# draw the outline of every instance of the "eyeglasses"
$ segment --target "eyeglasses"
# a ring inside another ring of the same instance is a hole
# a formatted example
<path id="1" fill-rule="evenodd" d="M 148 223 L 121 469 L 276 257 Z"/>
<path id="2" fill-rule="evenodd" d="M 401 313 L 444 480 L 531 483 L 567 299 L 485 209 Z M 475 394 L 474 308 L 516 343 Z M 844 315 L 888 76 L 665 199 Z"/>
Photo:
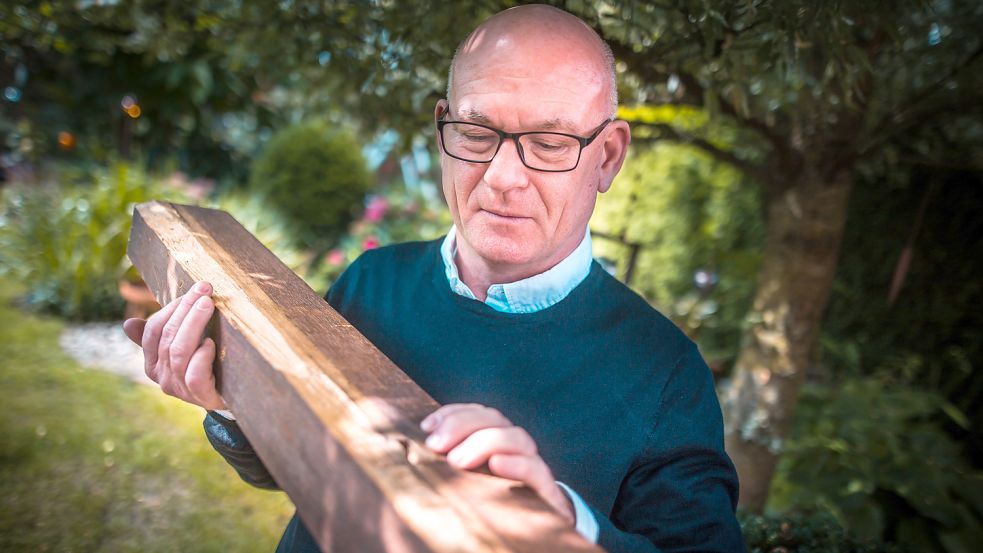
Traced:
<path id="1" fill-rule="evenodd" d="M 583 149 L 592 143 L 613 118 L 605 121 L 588 137 L 556 132 L 537 131 L 516 133 L 510 133 L 481 124 L 459 121 L 437 121 L 437 127 L 441 145 L 445 153 L 453 158 L 472 163 L 491 163 L 505 139 L 512 139 L 515 143 L 519 157 L 525 166 L 534 170 L 548 172 L 569 172 L 577 167 Z"/>

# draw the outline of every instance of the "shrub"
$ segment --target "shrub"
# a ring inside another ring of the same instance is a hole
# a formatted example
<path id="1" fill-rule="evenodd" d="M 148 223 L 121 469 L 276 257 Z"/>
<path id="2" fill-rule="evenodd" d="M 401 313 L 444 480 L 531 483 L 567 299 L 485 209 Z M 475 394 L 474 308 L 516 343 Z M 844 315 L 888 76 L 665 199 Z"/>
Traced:
<path id="1" fill-rule="evenodd" d="M 313 283 L 326 287 L 337 278 L 346 267 L 366 250 L 401 242 L 433 239 L 447 232 L 452 223 L 452 218 L 446 207 L 431 200 L 420 190 L 412 189 L 397 181 L 390 184 L 367 198 L 362 216 L 350 226 L 347 232 L 322 259 L 315 273 L 311 274 L 307 281 L 317 290 L 321 289 Z"/>
<path id="2" fill-rule="evenodd" d="M 629 285 L 697 341 L 711 366 L 728 365 L 737 355 L 741 335 L 756 286 L 763 236 L 757 192 L 739 173 L 689 146 L 660 144 L 635 149 L 609 192 L 599 197 L 596 212 L 591 222 L 592 230 L 640 245 Z M 632 257 L 631 250 L 595 233 L 594 240 L 595 255 L 617 261 L 619 278 L 624 279 Z"/>
<path id="3" fill-rule="evenodd" d="M 125 257 L 133 205 L 154 198 L 154 189 L 145 173 L 124 164 L 117 164 L 108 170 L 96 173 L 94 182 L 48 186 L 12 185 L 4 190 L 0 212 L 0 274 L 10 275 L 28 284 L 26 303 L 35 309 L 74 319 L 94 319 L 119 317 L 124 304 L 117 291 L 118 281 L 129 267 Z"/>
<path id="4" fill-rule="evenodd" d="M 324 249 L 342 234 L 357 212 L 370 183 L 370 177 L 358 146 L 349 134 L 336 130 L 330 130 L 323 123 L 306 123 L 288 128 L 275 135 L 251 168 L 250 187 L 264 196 L 289 222 L 301 245 L 317 250 Z"/>
<path id="5" fill-rule="evenodd" d="M 983 420 L 983 339 L 983 313 L 976 307 L 983 303 L 983 220 L 983 173 L 906 164 L 894 164 L 872 173 L 866 170 L 857 176 L 844 235 L 841 258 L 822 328 L 821 358 L 834 376 L 867 375 L 939 393 L 974 421 Z M 977 467 L 983 467 L 983 424 L 947 424 L 944 430 L 964 444 L 967 452 Z M 899 295 L 893 305 L 887 298 L 905 245 L 913 246 Z"/>
<path id="6" fill-rule="evenodd" d="M 886 386 L 882 381 L 869 379 L 849 379 L 839 386 L 811 385 L 803 388 L 792 431 L 774 480 L 769 506 L 776 510 L 822 508 L 841 522 L 851 536 L 863 539 L 882 539 L 910 545 L 919 551 L 959 553 L 973 550 L 980 540 L 983 518 L 983 476 L 965 461 L 957 443 L 940 427 L 944 418 L 964 418 L 936 394 L 900 386 Z"/>
<path id="7" fill-rule="evenodd" d="M 781 516 L 765 516 L 739 512 L 739 519 L 749 553 L 892 553 L 905 551 L 897 546 L 873 541 L 859 541 L 849 537 L 842 526 L 831 515 L 796 512 Z"/>

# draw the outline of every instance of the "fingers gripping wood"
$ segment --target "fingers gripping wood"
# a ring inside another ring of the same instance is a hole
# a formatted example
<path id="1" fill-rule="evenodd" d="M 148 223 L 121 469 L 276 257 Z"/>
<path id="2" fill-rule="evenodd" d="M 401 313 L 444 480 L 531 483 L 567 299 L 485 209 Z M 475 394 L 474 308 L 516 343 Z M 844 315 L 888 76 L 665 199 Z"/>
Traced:
<path id="1" fill-rule="evenodd" d="M 425 446 L 420 421 L 440 406 L 225 212 L 154 202 L 137 205 L 128 253 L 162 305 L 187 292 L 194 282 L 205 280 L 214 287 L 214 344 L 204 343 L 189 357 L 182 383 L 202 402 L 208 401 L 207 386 L 207 348 L 212 348 L 218 389 L 272 475 L 293 499 L 301 518 L 323 550 L 392 551 L 521 551 L 525 552 L 600 551 L 577 534 L 572 527 L 531 489 L 506 479 L 454 469 Z M 144 342 L 158 347 L 164 323 L 153 318 L 144 329 Z M 171 361 L 188 353 L 170 348 L 167 354 Z M 171 341 L 183 340 L 180 324 Z"/>

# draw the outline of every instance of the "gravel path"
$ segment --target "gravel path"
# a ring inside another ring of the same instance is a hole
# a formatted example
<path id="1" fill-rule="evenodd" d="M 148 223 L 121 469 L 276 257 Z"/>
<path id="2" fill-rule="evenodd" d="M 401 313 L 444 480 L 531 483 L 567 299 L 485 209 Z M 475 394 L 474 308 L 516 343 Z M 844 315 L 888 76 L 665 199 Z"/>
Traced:
<path id="1" fill-rule="evenodd" d="M 145 374 L 143 368 L 143 356 L 141 348 L 129 340 L 123 332 L 121 322 L 101 323 L 67 324 L 58 340 L 63 350 L 85 367 L 103 370 L 124 376 L 143 384 L 154 384 Z"/>

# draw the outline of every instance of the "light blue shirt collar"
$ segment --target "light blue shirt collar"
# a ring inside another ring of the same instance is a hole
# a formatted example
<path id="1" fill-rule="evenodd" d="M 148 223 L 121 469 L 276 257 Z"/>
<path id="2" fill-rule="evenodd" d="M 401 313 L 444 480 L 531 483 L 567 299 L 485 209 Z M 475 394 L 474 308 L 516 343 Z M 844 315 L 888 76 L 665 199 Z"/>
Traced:
<path id="1" fill-rule="evenodd" d="M 557 303 L 563 299 L 586 278 L 590 271 L 592 260 L 592 242 L 588 227 L 581 242 L 573 252 L 553 267 L 542 273 L 515 282 L 491 285 L 487 291 L 485 304 L 499 312 L 512 313 L 531 313 L 545 309 Z M 442 243 L 440 251 L 451 290 L 460 295 L 473 299 L 477 299 L 467 285 L 460 280 L 458 270 L 454 261 L 457 252 L 456 237 L 456 226 L 452 226 Z"/>

